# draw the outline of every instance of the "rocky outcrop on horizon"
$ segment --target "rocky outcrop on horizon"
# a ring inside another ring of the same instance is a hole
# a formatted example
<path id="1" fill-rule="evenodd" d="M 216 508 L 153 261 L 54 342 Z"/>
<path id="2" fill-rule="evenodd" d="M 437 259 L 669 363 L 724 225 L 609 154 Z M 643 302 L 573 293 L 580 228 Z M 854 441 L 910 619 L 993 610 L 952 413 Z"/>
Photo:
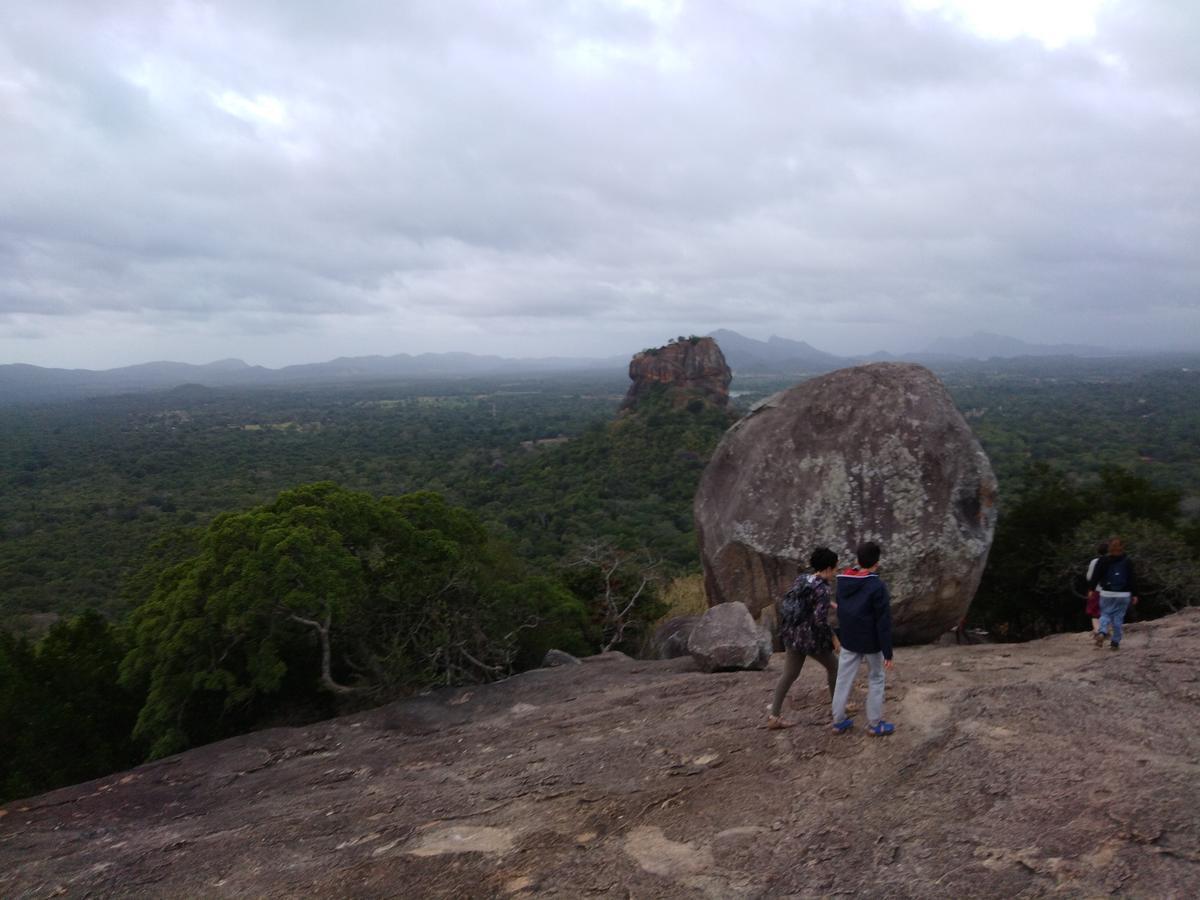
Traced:
<path id="1" fill-rule="evenodd" d="M 662 347 L 641 351 L 633 357 L 629 365 L 629 375 L 632 382 L 621 406 L 622 411 L 635 409 L 644 398 L 662 388 L 667 388 L 674 406 L 682 406 L 695 399 L 723 408 L 728 405 L 732 374 L 716 341 L 709 337 L 690 337 L 673 341 Z"/>
<path id="2" fill-rule="evenodd" d="M 816 546 L 830 546 L 850 566 L 857 543 L 873 539 L 883 547 L 881 571 L 891 590 L 895 637 L 901 643 L 933 641 L 962 619 L 978 586 L 994 531 L 997 485 L 988 459 L 943 385 L 931 371 L 915 364 L 881 363 L 844 369 L 808 381 L 764 400 L 726 433 L 705 470 L 695 499 L 695 516 L 709 603 L 742 600 L 756 616 L 776 603 Z"/>
<path id="3" fill-rule="evenodd" d="M 820 666 L 806 665 L 783 710 L 791 729 L 765 731 L 766 706 L 784 659 L 774 656 L 767 670 L 703 675 L 690 658 L 641 662 L 617 654 L 530 672 L 490 685 L 451 688 L 304 728 L 279 728 L 235 738 L 80 785 L 0 806 L 0 897 L 574 897 L 750 898 L 852 895 L 943 900 L 1023 897 L 1191 897 L 1200 878 L 1200 694 L 1194 662 L 1200 655 L 1200 608 L 1129 628 L 1119 653 L 1095 649 L 1085 634 L 1066 634 L 1028 644 L 902 647 L 888 677 L 886 715 L 898 728 L 889 738 L 830 734 L 827 684 Z"/>

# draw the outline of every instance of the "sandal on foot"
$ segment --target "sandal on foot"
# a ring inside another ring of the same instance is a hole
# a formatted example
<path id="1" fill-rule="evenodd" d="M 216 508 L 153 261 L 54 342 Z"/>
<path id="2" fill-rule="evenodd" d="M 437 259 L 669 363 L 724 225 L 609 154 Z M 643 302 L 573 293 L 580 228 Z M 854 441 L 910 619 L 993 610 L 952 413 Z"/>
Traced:
<path id="1" fill-rule="evenodd" d="M 892 734 L 895 730 L 895 724 L 880 720 L 876 725 L 868 727 L 868 733 L 873 736 L 886 736 Z"/>
<path id="2" fill-rule="evenodd" d="M 792 724 L 785 722 L 780 716 L 770 715 L 768 717 L 766 726 L 768 730 L 780 730 L 792 727 Z"/>
<path id="3" fill-rule="evenodd" d="M 1108 636 L 1103 632 L 1098 631 L 1093 635 L 1093 639 L 1097 648 L 1102 647 Z"/>
<path id="4" fill-rule="evenodd" d="M 841 721 L 833 724 L 832 729 L 833 733 L 838 734 L 843 734 L 852 728 L 853 724 L 853 719 L 848 717 Z"/>

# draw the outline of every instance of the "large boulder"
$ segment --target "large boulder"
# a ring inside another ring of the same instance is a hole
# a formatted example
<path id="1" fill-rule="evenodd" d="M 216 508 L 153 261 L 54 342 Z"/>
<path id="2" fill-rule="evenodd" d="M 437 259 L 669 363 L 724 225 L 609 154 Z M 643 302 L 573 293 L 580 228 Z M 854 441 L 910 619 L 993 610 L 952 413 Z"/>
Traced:
<path id="1" fill-rule="evenodd" d="M 756 616 L 783 594 L 812 549 L 823 544 L 837 552 L 845 566 L 854 563 L 854 549 L 861 540 L 877 540 L 884 552 L 879 572 L 891 589 L 895 638 L 900 644 L 933 641 L 964 617 L 979 582 L 995 528 L 997 486 L 989 461 L 941 382 L 928 369 L 914 364 L 880 363 L 839 370 L 803 383 L 764 400 L 725 434 L 702 476 L 694 508 L 709 603 L 718 604 L 740 599 Z"/>
<path id="2" fill-rule="evenodd" d="M 770 633 L 757 624 L 748 609 L 743 603 L 735 601 L 716 605 L 707 610 L 692 630 L 688 643 L 688 650 L 699 668 L 706 672 L 734 669 L 764 669 L 769 661 L 772 650 Z"/>
<path id="3" fill-rule="evenodd" d="M 629 366 L 629 373 L 632 383 L 621 406 L 622 410 L 635 410 L 643 398 L 660 389 L 665 389 L 675 406 L 682 406 L 694 400 L 725 408 L 729 399 L 728 390 L 732 374 L 718 345 L 711 337 L 691 337 L 672 342 L 665 346 L 641 351 L 633 357 Z"/>

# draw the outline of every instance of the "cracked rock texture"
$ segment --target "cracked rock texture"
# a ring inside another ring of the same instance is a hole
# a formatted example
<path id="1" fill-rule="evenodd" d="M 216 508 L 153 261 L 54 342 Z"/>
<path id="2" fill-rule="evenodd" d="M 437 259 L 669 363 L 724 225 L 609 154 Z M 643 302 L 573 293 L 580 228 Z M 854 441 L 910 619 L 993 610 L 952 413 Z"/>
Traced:
<path id="1" fill-rule="evenodd" d="M 611 654 L 575 665 L 535 670 L 486 687 L 453 688 L 303 728 L 266 730 L 197 749 L 122 773 L 0 807 L 0 898 L 282 898 L 456 898 L 528 897 L 751 898 L 856 896 L 950 900 L 989 898 L 1195 897 L 1200 877 L 1200 614 L 1200 608 L 1130 628 L 1120 651 L 1096 650 L 1086 634 L 1068 634 L 1024 645 L 924 646 L 900 649 L 887 683 L 886 715 L 898 728 L 889 738 L 831 734 L 824 670 L 807 664 L 783 709 L 792 729 L 766 731 L 766 708 L 784 659 L 776 654 L 767 670 L 700 674 L 690 658 L 642 662 Z"/>
<path id="2" fill-rule="evenodd" d="M 965 615 L 982 573 L 994 531 L 997 485 L 988 459 L 942 383 L 927 369 L 916 364 L 880 363 L 839 370 L 792 387 L 763 401 L 726 433 L 703 473 L 694 508 L 709 604 L 740 600 L 757 616 L 774 606 L 816 546 L 826 545 L 839 554 L 843 566 L 854 563 L 854 548 L 863 540 L 875 540 L 884 548 L 880 573 L 891 589 L 895 636 L 898 643 L 932 642 Z"/>

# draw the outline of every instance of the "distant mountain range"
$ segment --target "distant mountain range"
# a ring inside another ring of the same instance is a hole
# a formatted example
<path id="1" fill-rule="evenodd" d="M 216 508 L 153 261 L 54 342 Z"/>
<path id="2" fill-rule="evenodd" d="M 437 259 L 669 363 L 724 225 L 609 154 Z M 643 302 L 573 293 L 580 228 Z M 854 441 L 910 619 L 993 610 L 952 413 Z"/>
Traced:
<path id="1" fill-rule="evenodd" d="M 160 361 L 106 370 L 44 368 L 25 364 L 0 365 L 0 404 L 50 401 L 102 395 L 168 389 L 188 384 L 209 387 L 259 387 L 331 384 L 404 378 L 488 376 L 597 371 L 619 372 L 628 363 L 625 358 L 593 359 L 561 358 L 516 359 L 459 352 L 385 356 L 344 357 L 321 363 L 294 365 L 276 369 L 250 365 L 241 360 L 229 359 L 202 365 Z"/>
<path id="2" fill-rule="evenodd" d="M 929 345 L 924 351 L 898 355 L 881 351 L 868 355 L 843 357 L 821 351 L 804 342 L 773 336 L 765 341 L 748 338 L 736 332 L 722 329 L 710 333 L 721 347 L 734 374 L 803 373 L 824 372 L 849 365 L 878 361 L 911 361 L 933 366 L 984 360 L 1040 357 L 1104 358 L 1125 355 L 1109 349 L 1091 346 L 1063 344 L 1051 345 L 1033 344 L 1009 337 L 979 331 L 965 338 L 940 338 Z"/>
<path id="3" fill-rule="evenodd" d="M 1013 358 L 1027 356 L 1045 357 L 1050 356 L 1063 357 L 1099 358 L 1131 355 L 1108 348 L 1078 344 L 1040 344 L 1030 343 L 1014 338 L 987 332 L 977 332 L 965 338 L 939 338 L 927 347 L 925 354 L 977 359 Z"/>
<path id="4" fill-rule="evenodd" d="M 796 372 L 829 371 L 848 365 L 848 359 L 818 350 L 805 342 L 772 336 L 766 341 L 757 340 L 726 329 L 719 329 L 710 334 L 717 342 L 733 372 Z"/>
<path id="5" fill-rule="evenodd" d="M 621 372 L 629 357 L 519 359 L 453 352 L 411 355 L 344 357 L 321 363 L 296 365 L 272 369 L 229 358 L 201 366 L 174 362 L 154 362 L 107 370 L 45 368 L 22 364 L 0 365 L 0 404 L 53 401 L 119 393 L 169 389 L 186 384 L 219 387 L 311 385 L 422 377 L 457 377 L 582 372 Z M 868 356 L 844 357 L 824 352 L 805 342 L 774 336 L 763 342 L 724 328 L 712 332 L 734 374 L 813 374 L 868 361 L 891 360 L 915 361 L 934 366 L 997 358 L 1052 357 L 1098 358 L 1121 355 L 1105 348 L 1065 344 L 1050 345 L 1032 344 L 1013 338 L 981 332 L 959 339 L 937 339 L 924 352 L 897 356 L 881 352 Z"/>

